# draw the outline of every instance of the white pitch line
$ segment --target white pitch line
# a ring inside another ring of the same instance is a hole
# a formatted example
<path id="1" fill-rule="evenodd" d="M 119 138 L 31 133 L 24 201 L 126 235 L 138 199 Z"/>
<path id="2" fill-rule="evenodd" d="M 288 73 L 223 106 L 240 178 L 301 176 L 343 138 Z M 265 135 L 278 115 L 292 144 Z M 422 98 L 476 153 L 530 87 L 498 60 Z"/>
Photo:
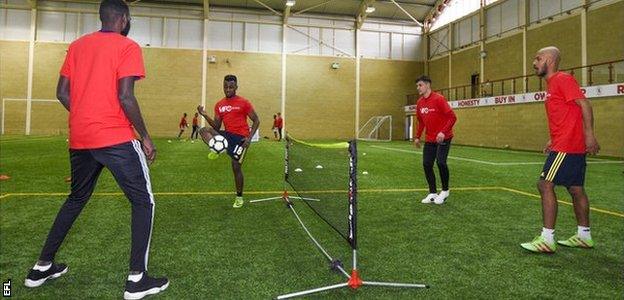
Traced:
<path id="1" fill-rule="evenodd" d="M 467 158 L 461 157 L 452 156 L 448 156 L 448 158 L 458 160 L 466 161 L 484 164 L 492 165 L 496 165 L 496 163 Z M 382 149 L 399 152 L 410 153 L 422 154 L 422 152 L 420 151 L 409 150 L 392 148 L 388 147 L 376 146 L 370 146 L 374 148 Z"/>
<path id="2" fill-rule="evenodd" d="M 489 165 L 500 166 L 528 165 L 543 165 L 545 162 L 493 162 L 474 159 L 462 157 L 452 156 L 448 156 L 448 158 L 456 160 L 466 161 L 483 164 Z M 409 150 L 392 148 L 388 147 L 378 146 L 373 146 L 370 147 L 381 149 L 399 152 L 421 154 L 422 156 L 422 152 L 420 151 Z M 588 161 L 587 164 L 620 164 L 624 163 L 624 161 L 619 161 L 601 160 L 599 161 Z"/>
<path id="3" fill-rule="evenodd" d="M 541 157 L 545 157 L 546 155 L 542 153 L 538 152 L 525 151 L 513 150 L 506 149 L 486 148 L 482 147 L 470 146 L 456 145 L 462 147 L 466 147 L 480 150 L 481 151 L 501 152 L 502 153 L 514 153 L 526 155 L 536 156 Z M 592 157 L 588 157 L 587 160 L 590 161 L 613 161 L 611 160 L 605 159 Z M 542 162 L 538 163 L 542 165 Z"/>

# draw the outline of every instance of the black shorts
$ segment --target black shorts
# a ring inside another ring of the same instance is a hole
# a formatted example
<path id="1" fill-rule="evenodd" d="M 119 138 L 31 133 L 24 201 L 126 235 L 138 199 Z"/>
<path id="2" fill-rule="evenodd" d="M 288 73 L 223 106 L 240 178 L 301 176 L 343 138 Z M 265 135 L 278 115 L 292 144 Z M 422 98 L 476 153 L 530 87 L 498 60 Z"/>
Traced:
<path id="1" fill-rule="evenodd" d="M 572 154 L 561 152 L 553 152 L 555 151 L 549 153 L 540 176 L 540 179 L 552 182 L 556 185 L 561 185 L 566 187 L 575 186 L 583 186 L 584 184 L 586 167 L 586 154 Z"/>
<path id="2" fill-rule="evenodd" d="M 244 136 L 243 136 L 225 131 L 219 131 L 219 133 L 227 139 L 228 143 L 227 154 L 233 159 L 242 164 L 247 148 L 242 147 Z"/>

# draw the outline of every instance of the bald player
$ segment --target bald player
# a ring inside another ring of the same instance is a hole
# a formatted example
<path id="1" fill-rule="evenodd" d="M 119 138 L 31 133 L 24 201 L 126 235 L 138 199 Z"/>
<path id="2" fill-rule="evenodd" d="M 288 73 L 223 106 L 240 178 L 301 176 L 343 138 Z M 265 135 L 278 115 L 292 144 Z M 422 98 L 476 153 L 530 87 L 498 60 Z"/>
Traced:
<path id="1" fill-rule="evenodd" d="M 596 154 L 600 148 L 593 131 L 593 114 L 591 105 L 584 95 L 574 77 L 569 74 L 558 71 L 561 57 L 559 50 L 555 47 L 547 47 L 538 51 L 533 62 L 533 66 L 538 76 L 546 79 L 547 85 L 547 94 L 545 104 L 549 127 L 550 139 L 543 150 L 548 155 L 537 185 L 542 201 L 543 225 L 542 233 L 531 242 L 520 244 L 523 248 L 529 251 L 541 253 L 551 253 L 555 252 L 557 244 L 569 247 L 584 248 L 594 248 L 594 242 L 591 237 L 589 223 L 589 201 L 584 189 L 584 183 L 586 167 L 586 154 Z M 578 227 L 577 233 L 567 240 L 554 241 L 554 233 L 558 206 L 554 189 L 556 185 L 565 186 L 573 199 L 573 205 Z"/>

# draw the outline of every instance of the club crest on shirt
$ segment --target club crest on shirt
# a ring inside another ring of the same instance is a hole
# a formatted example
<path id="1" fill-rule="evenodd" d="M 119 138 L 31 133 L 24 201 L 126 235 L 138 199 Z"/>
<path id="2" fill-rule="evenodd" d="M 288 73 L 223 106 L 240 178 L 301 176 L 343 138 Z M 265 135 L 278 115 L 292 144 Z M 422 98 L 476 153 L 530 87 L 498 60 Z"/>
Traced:
<path id="1" fill-rule="evenodd" d="M 430 108 L 424 107 L 420 109 L 421 114 L 428 114 L 430 112 L 434 112 L 437 110 L 434 108 Z"/>
<path id="2" fill-rule="evenodd" d="M 240 110 L 241 108 L 236 106 L 226 105 L 227 106 L 222 106 L 218 109 L 220 113 L 230 112 L 234 110 Z"/>

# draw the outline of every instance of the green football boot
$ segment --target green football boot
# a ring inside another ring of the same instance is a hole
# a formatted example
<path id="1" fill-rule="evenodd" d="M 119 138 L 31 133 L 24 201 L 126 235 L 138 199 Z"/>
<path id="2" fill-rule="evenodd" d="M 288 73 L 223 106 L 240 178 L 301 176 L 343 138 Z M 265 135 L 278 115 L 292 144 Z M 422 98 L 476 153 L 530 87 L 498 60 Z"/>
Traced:
<path id="1" fill-rule="evenodd" d="M 577 235 L 575 235 L 566 240 L 561 240 L 557 241 L 558 244 L 569 247 L 578 248 L 593 248 L 595 244 L 593 240 L 589 239 L 589 240 L 582 239 Z"/>
<path id="2" fill-rule="evenodd" d="M 539 253 L 554 253 L 556 250 L 556 244 L 554 243 L 549 243 L 540 235 L 533 239 L 533 241 L 527 243 L 523 243 L 522 242 L 521 247 L 529 251 Z"/>

